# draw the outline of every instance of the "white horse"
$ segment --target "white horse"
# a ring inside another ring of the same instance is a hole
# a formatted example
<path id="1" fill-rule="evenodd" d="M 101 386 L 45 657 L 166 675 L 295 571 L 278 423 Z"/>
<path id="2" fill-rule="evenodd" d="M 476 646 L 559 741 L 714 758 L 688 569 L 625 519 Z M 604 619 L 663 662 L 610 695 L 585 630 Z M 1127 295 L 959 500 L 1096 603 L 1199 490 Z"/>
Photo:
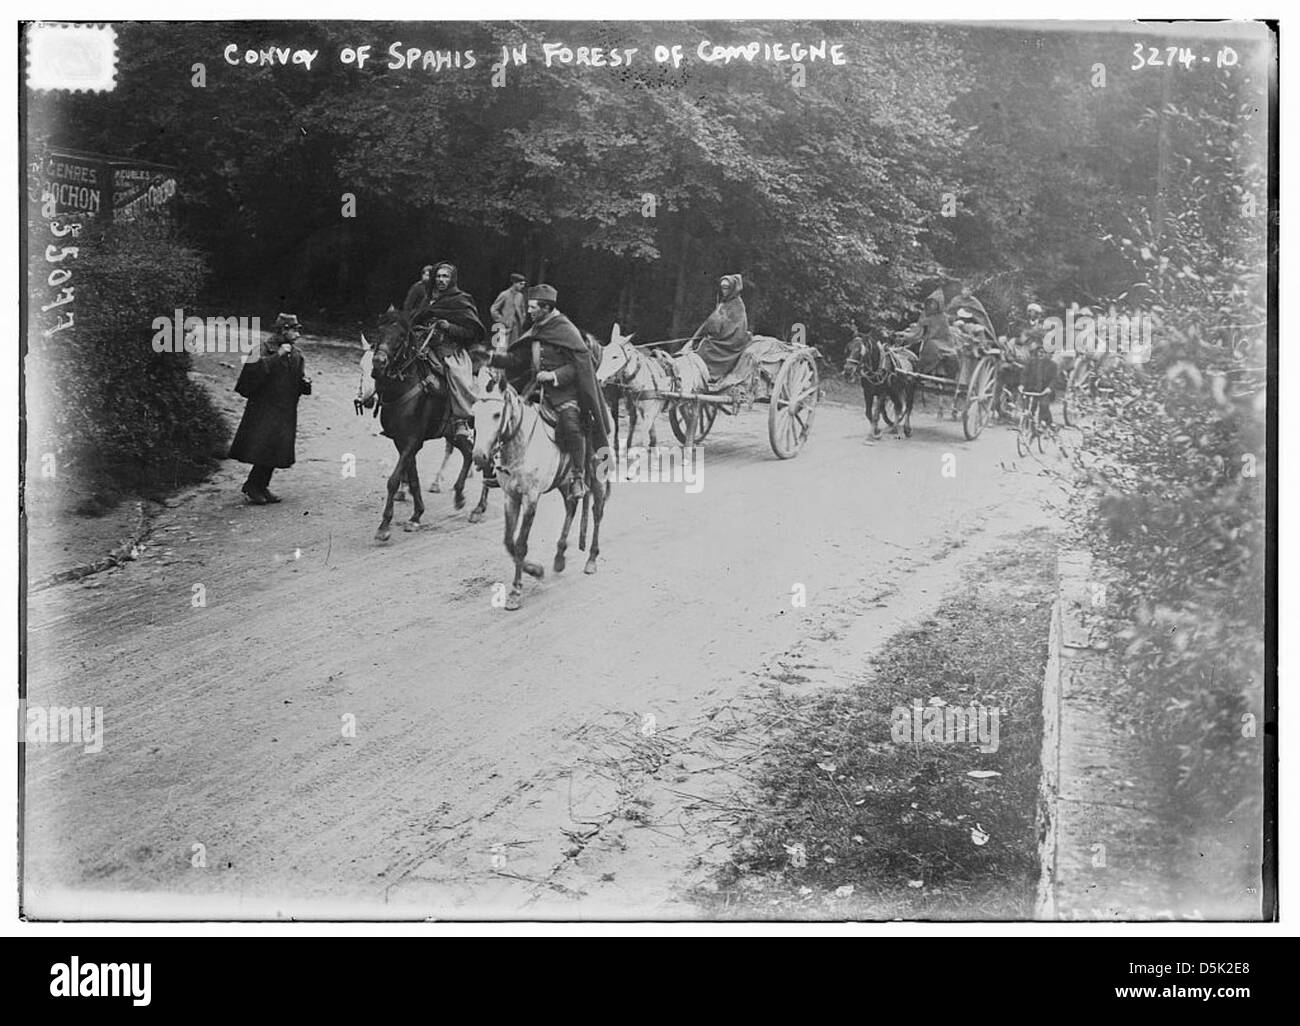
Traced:
<path id="1" fill-rule="evenodd" d="M 598 384 L 616 383 L 628 398 L 629 420 L 629 446 L 635 447 L 643 444 L 647 433 L 650 445 L 658 446 L 655 424 L 668 401 L 655 396 L 664 392 L 698 393 L 706 388 L 708 377 L 707 367 L 696 353 L 671 358 L 669 366 L 664 364 L 667 357 L 651 358 L 631 343 L 634 334 L 622 335 L 619 324 L 614 323 L 609 344 L 604 347 L 597 370 Z M 697 405 L 691 402 L 686 408 Z"/>
<path id="2" fill-rule="evenodd" d="M 570 457 L 556 444 L 554 428 L 544 422 L 536 405 L 527 404 L 508 383 L 499 390 L 488 390 L 473 407 L 475 429 L 474 462 L 485 470 L 496 455 L 498 481 L 504 498 L 505 515 L 504 544 L 515 563 L 514 579 L 504 608 L 511 610 L 520 609 L 523 572 L 540 580 L 545 575 L 542 565 L 527 560 L 529 538 L 540 495 L 560 488 L 569 477 Z M 592 542 L 584 573 L 595 574 L 599 552 L 599 531 L 608 492 L 607 483 L 597 471 L 601 459 L 591 453 L 586 470 L 587 490 L 584 496 L 579 548 L 584 549 L 589 501 L 594 511 Z M 554 571 L 565 570 L 565 552 L 578 501 L 570 490 L 562 490 L 565 506 L 565 519 L 554 557 Z"/>

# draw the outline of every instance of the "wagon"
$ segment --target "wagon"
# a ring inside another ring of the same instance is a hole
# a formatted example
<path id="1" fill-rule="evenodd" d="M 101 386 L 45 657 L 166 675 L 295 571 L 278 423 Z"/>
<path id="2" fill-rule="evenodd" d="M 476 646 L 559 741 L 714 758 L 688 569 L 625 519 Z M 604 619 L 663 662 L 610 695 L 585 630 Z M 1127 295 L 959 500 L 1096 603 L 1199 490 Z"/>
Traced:
<path id="1" fill-rule="evenodd" d="M 689 446 L 702 442 L 710 433 L 720 413 L 732 416 L 759 403 L 768 404 L 768 434 L 771 447 L 777 458 L 788 459 L 797 456 L 810 435 L 821 390 L 818 361 L 822 356 L 815 346 L 756 335 L 737 364 L 737 369 L 701 393 L 661 390 L 651 393 L 652 397 L 664 400 L 671 428 L 679 443 Z M 663 348 L 682 345 L 687 339 L 674 339 L 637 348 Z"/>
<path id="2" fill-rule="evenodd" d="M 961 312 L 965 317 L 961 318 L 954 333 L 959 346 L 957 375 L 951 377 L 910 371 L 899 371 L 915 381 L 922 392 L 953 399 L 955 411 L 959 405 L 964 436 L 969 440 L 977 438 L 987 424 L 1002 412 L 1001 382 L 1002 350 L 987 314 L 978 300 L 971 296 Z"/>

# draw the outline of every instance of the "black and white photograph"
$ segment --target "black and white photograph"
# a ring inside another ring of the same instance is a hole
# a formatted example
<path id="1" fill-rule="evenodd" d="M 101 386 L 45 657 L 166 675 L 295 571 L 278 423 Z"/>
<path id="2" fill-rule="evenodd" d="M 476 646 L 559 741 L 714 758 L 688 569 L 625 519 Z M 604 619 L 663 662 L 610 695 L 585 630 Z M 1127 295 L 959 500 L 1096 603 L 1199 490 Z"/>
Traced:
<path id="1" fill-rule="evenodd" d="M 655 6 L 588 20 L 476 20 L 473 8 L 406 21 L 324 19 L 19 22 L 18 648 L 18 911 L 24 921 L 880 923 L 1269 923 L 1277 921 L 1278 24 L 1264 21 L 941 20 L 811 20 L 792 4 L 783 19 L 656 20 Z"/>

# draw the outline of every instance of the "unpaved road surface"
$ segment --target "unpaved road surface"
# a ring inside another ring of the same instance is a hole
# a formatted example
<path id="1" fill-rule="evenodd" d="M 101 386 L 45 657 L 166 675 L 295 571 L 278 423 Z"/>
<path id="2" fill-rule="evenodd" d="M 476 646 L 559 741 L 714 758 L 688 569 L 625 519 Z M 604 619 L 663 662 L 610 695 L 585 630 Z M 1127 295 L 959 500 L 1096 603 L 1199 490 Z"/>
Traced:
<path id="1" fill-rule="evenodd" d="M 248 507 L 237 489 L 246 468 L 232 463 L 162 513 L 140 558 L 118 569 L 31 596 L 27 630 L 28 706 L 103 708 L 102 750 L 71 743 L 25 745 L 24 905 L 28 916 L 194 917 L 685 918 L 700 914 L 688 894 L 725 852 L 727 835 L 703 809 L 725 807 L 728 784 L 697 743 L 726 719 L 742 731 L 746 696 L 756 689 L 844 686 L 862 673 L 869 651 L 891 632 L 923 618 L 958 581 L 962 563 L 1045 518 L 1042 500 L 1053 488 L 1033 461 L 1016 461 L 1012 434 L 996 425 L 969 444 L 957 424 L 918 408 L 914 438 L 866 443 L 861 408 L 822 403 L 809 444 L 794 461 L 777 461 L 767 444 L 766 407 L 719 421 L 705 449 L 703 489 L 692 495 L 681 482 L 616 484 L 606 515 L 599 573 L 584 577 L 575 531 L 566 573 L 549 572 L 563 506 L 553 494 L 541 502 L 531 552 L 549 568 L 544 582 L 527 580 L 522 610 L 493 607 L 494 584 L 508 580 L 499 492 L 479 526 L 452 508 L 450 494 L 429 495 L 425 529 L 373 541 L 394 450 L 373 419 L 353 416 L 356 352 L 320 344 L 305 347 L 317 389 L 301 403 L 297 467 L 274 478 L 280 506 Z M 198 370 L 237 412 L 230 357 L 206 356 Z M 440 443 L 421 457 L 426 486 L 442 456 Z"/>

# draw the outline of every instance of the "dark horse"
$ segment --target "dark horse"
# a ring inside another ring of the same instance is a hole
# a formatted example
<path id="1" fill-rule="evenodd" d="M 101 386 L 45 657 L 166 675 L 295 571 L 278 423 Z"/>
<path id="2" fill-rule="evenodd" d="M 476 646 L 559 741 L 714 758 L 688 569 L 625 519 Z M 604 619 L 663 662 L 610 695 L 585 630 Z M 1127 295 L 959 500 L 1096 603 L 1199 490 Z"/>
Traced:
<path id="1" fill-rule="evenodd" d="M 871 421 L 873 440 L 880 437 L 879 417 L 883 415 L 896 436 L 901 425 L 905 436 L 910 438 L 912 431 L 910 421 L 915 395 L 916 379 L 909 375 L 914 369 L 915 357 L 911 351 L 902 346 L 886 346 L 875 338 L 868 340 L 858 339 L 851 349 L 844 368 L 844 377 L 850 381 L 856 376 L 861 382 L 867 414 Z M 892 401 L 895 413 L 892 421 L 885 409 L 886 400 Z"/>
<path id="2" fill-rule="evenodd" d="M 417 530 L 425 508 L 418 477 L 416 458 L 426 440 L 446 437 L 463 456 L 463 464 L 453 487 L 454 507 L 459 510 L 464 506 L 464 484 L 469 471 L 473 454 L 473 440 L 466 436 L 455 437 L 448 411 L 449 400 L 445 389 L 438 395 L 429 395 L 420 384 L 427 372 L 418 357 L 424 332 L 391 305 L 379 321 L 379 340 L 375 347 L 372 375 L 375 379 L 380 403 L 380 420 L 384 434 L 392 439 L 398 451 L 398 460 L 387 482 L 387 500 L 375 538 L 381 542 L 389 540 L 396 493 L 404 482 L 409 486 L 414 510 L 403 530 Z M 477 523 L 486 508 L 487 488 L 471 515 L 470 520 Z"/>

